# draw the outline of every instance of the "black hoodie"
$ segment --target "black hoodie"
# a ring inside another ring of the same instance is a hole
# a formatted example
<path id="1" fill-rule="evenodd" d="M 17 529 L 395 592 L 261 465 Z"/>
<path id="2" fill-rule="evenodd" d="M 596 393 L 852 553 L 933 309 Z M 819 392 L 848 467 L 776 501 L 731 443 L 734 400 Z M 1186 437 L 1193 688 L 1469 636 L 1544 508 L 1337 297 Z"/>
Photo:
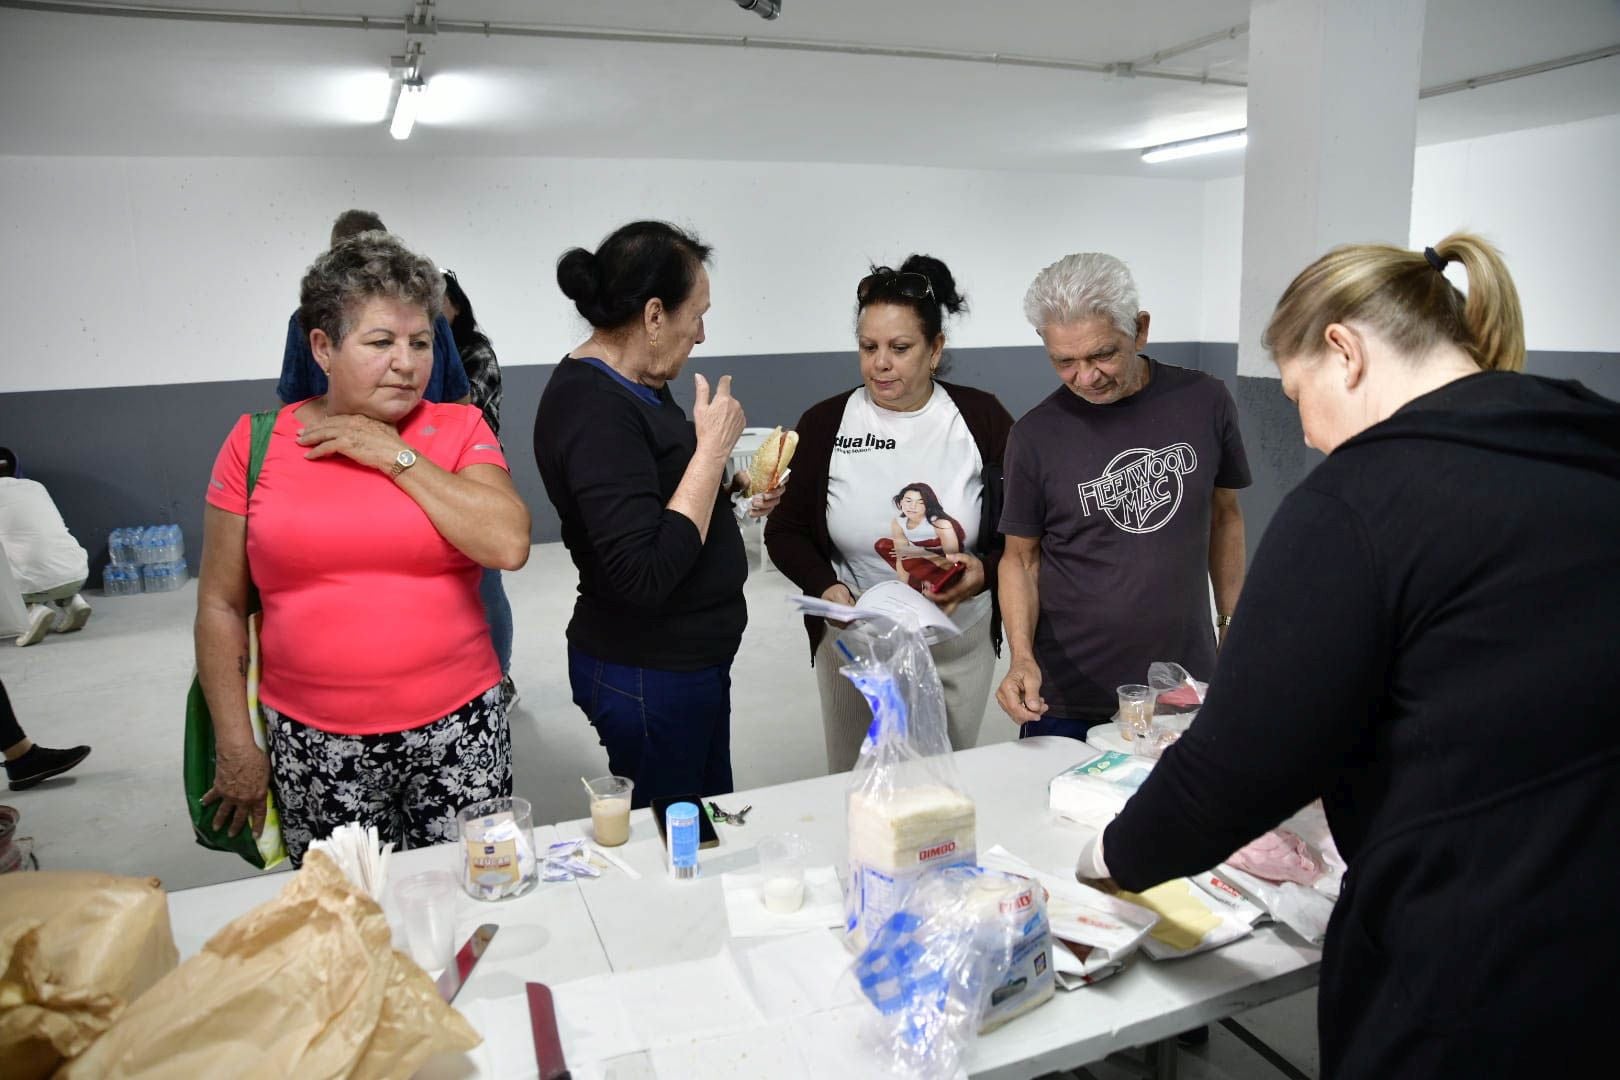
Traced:
<path id="1" fill-rule="evenodd" d="M 1318 1007 L 1323 1077 L 1535 1075 L 1582 1045 L 1607 1045 L 1605 1002 L 1620 954 L 1620 724 L 1620 406 L 1573 383 L 1487 372 L 1448 384 L 1338 447 L 1283 503 L 1263 537 L 1200 716 L 1104 834 L 1103 858 L 1120 885 L 1133 890 L 1206 869 L 1313 799 L 1321 798 L 1348 871 L 1325 945 Z"/>

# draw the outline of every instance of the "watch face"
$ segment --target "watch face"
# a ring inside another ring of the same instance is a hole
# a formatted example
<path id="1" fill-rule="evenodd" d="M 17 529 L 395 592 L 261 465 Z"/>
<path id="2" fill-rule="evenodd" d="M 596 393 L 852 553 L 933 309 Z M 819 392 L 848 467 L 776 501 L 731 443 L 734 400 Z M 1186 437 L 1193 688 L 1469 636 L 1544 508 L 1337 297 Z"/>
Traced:
<path id="1" fill-rule="evenodd" d="M 401 467 L 408 467 L 415 463 L 417 456 L 414 451 L 407 449 L 399 452 L 396 458 L 396 460 Z"/>

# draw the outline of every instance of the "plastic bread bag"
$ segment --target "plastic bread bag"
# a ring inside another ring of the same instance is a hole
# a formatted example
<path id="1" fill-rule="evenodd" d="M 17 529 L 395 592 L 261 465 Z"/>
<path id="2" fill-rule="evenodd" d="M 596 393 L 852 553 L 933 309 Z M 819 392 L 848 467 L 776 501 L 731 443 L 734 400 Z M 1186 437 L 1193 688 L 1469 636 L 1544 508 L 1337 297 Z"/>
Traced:
<path id="1" fill-rule="evenodd" d="M 0 874 L 0 1076 L 11 1078 L 45 1077 L 81 1053 L 114 1024 L 134 1000 L 176 967 L 178 956 L 171 931 L 166 895 L 157 881 L 80 870 Z"/>
<path id="2" fill-rule="evenodd" d="M 1148 684 L 1155 693 L 1155 712 L 1173 713 L 1195 711 L 1201 706 L 1208 689 L 1208 683 L 1194 679 L 1179 662 L 1155 661 L 1149 665 Z"/>
<path id="3" fill-rule="evenodd" d="M 840 670 L 864 695 L 874 715 L 850 781 L 847 803 L 850 863 L 845 898 L 847 944 L 859 951 L 872 931 L 885 923 L 920 875 L 940 867 L 975 862 L 975 807 L 960 783 L 947 736 L 943 690 L 920 629 L 875 617 L 842 634 L 836 645 L 847 661 Z"/>
<path id="4" fill-rule="evenodd" d="M 862 1038 L 874 1056 L 894 1074 L 930 1078 L 963 1076 L 965 1053 L 978 1032 L 990 1030 L 1050 1000 L 1054 992 L 1051 937 L 1040 886 L 1026 878 L 959 865 L 932 872 L 917 882 L 903 905 L 878 926 L 854 965 L 857 984 L 875 1010 L 868 1018 Z"/>
<path id="5" fill-rule="evenodd" d="M 391 949 L 391 932 L 382 910 L 321 851 L 312 851 L 276 898 L 240 916 L 215 934 L 204 947 L 137 998 L 88 1050 L 57 1075 L 58 1080 L 188 1077 L 347 1077 L 353 1080 L 411 1076 L 434 1052 L 471 1050 L 481 1039 L 465 1018 L 442 1000 L 431 978 L 406 956 Z"/>

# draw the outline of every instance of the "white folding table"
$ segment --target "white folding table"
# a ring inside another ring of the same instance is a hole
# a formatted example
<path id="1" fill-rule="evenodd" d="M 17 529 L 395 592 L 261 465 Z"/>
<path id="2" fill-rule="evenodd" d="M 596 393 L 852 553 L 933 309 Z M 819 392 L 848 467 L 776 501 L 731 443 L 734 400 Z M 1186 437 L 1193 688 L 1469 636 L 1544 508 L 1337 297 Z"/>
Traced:
<path id="1" fill-rule="evenodd" d="M 557 983 L 599 974 L 633 972 L 712 957 L 730 942 L 720 874 L 754 865 L 757 840 L 787 830 L 806 838 L 817 861 L 842 867 L 846 856 L 845 796 L 849 777 L 843 773 L 716 798 L 730 812 L 752 805 L 744 826 L 718 825 L 720 846 L 702 852 L 702 875 L 697 881 L 672 881 L 663 870 L 663 847 L 648 810 L 632 814 L 630 841 L 612 851 L 642 874 L 635 880 L 614 867 L 596 879 L 541 885 L 526 898 L 491 904 L 462 898 L 458 915 L 458 941 L 481 922 L 497 922 L 502 929 L 456 1003 L 500 998 L 521 992 L 524 980 Z M 1266 924 L 1247 938 L 1217 950 L 1175 961 L 1153 962 L 1138 953 L 1119 974 L 1093 986 L 1058 993 L 1052 1001 L 976 1041 L 968 1059 L 973 1077 L 1026 1077 L 1099 1060 L 1116 1051 L 1170 1041 L 1176 1034 L 1308 988 L 1317 982 L 1320 952 L 1286 931 Z M 977 803 L 977 843 L 982 851 L 998 843 L 1040 869 L 1068 874 L 1086 832 L 1054 819 L 1046 808 L 1048 780 L 1096 752 L 1078 741 L 1048 736 L 962 751 L 954 755 L 964 786 Z M 272 876 L 172 893 L 169 906 L 183 957 L 226 922 L 274 893 L 281 883 Z M 392 872 L 396 877 L 423 869 L 456 867 L 455 847 L 447 845 L 399 855 Z M 435 1059 L 428 1072 L 434 1076 L 484 1076 L 471 1059 Z M 588 818 L 537 830 L 537 844 L 589 834 Z M 614 1060 L 614 1076 L 655 1075 L 646 1061 Z M 1160 1066 L 1173 1068 L 1175 1053 L 1159 1053 Z"/>

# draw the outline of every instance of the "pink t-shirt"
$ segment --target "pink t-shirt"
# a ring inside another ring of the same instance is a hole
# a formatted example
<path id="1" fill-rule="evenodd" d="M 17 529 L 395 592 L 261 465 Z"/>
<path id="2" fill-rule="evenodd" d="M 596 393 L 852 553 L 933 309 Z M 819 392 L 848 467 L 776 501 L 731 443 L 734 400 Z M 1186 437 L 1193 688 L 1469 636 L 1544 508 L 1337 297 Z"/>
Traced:
<path id="1" fill-rule="evenodd" d="M 231 431 L 217 457 L 207 493 L 208 504 L 249 518 L 247 549 L 250 571 L 263 605 L 261 699 L 275 709 L 323 731 L 351 735 L 403 731 L 435 721 L 494 685 L 502 678 L 479 595 L 480 567 L 446 540 L 415 501 L 383 473 L 339 455 L 309 461 L 297 440 L 299 403 L 281 408 L 249 507 L 245 493 L 251 417 L 244 415 Z M 500 445 L 475 406 L 423 402 L 399 426 L 399 434 L 419 455 L 452 472 L 483 463 L 507 467 Z"/>

